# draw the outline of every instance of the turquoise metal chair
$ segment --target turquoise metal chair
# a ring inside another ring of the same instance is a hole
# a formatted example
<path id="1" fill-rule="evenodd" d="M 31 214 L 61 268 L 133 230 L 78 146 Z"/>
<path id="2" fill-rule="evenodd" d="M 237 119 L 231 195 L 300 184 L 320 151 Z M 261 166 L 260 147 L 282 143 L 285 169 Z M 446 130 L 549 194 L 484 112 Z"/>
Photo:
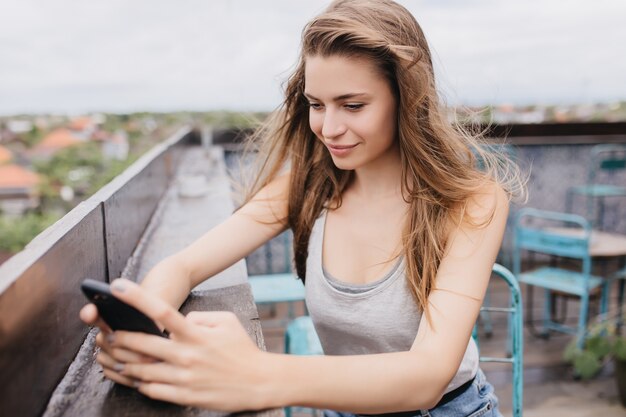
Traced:
<path id="1" fill-rule="evenodd" d="M 521 417 L 523 400 L 523 330 L 521 292 L 517 281 L 512 273 L 501 265 L 495 264 L 493 268 L 493 273 L 504 280 L 507 284 L 510 291 L 509 307 L 500 307 L 484 306 L 480 310 L 509 314 L 509 325 L 511 337 L 509 341 L 512 354 L 508 357 L 480 357 L 480 362 L 496 362 L 512 364 L 513 384 L 513 397 L 512 401 L 513 417 Z M 300 355 L 323 355 L 323 350 L 310 316 L 303 316 L 295 319 L 287 326 L 285 337 L 285 353 Z M 292 409 L 288 406 L 285 410 L 286 417 L 291 417 Z M 475 326 L 473 336 L 478 343 L 477 325 Z M 313 414 L 316 410 L 309 409 Z"/>
<path id="2" fill-rule="evenodd" d="M 323 355 L 323 350 L 321 343 L 317 334 L 310 316 L 301 316 L 291 321 L 288 325 L 285 332 L 285 352 L 289 354 L 300 355 Z M 286 417 L 292 417 L 292 412 L 294 407 L 285 407 L 285 413 Z M 315 409 L 303 409 L 298 406 L 298 411 L 303 410 L 309 411 L 313 415 L 317 414 Z"/>
<path id="3" fill-rule="evenodd" d="M 613 175 L 620 170 L 626 170 L 626 145 L 611 144 L 611 145 L 602 144 L 594 146 L 591 151 L 591 163 L 588 173 L 587 184 L 578 186 L 570 187 L 566 193 L 566 212 L 570 213 L 572 212 L 574 196 L 579 195 L 586 198 L 586 218 L 592 222 L 593 227 L 602 228 L 602 224 L 604 215 L 604 199 L 608 197 L 626 197 L 626 186 L 615 185 L 599 183 L 598 175 L 603 172 L 609 175 Z M 599 201 L 598 213 L 595 213 L 595 199 Z"/>
<path id="4" fill-rule="evenodd" d="M 513 273 L 501 265 L 494 264 L 492 273 L 506 282 L 509 290 L 509 302 L 507 307 L 494 307 L 489 304 L 484 303 L 481 312 L 498 313 L 503 313 L 508 315 L 508 324 L 509 338 L 507 338 L 507 357 L 495 357 L 479 356 L 480 362 L 487 362 L 508 363 L 512 365 L 513 388 L 512 391 L 512 413 L 513 417 L 521 417 L 523 408 L 523 312 L 522 299 L 519 285 Z M 480 346 L 478 335 L 478 326 L 474 326 L 473 336 L 478 346 Z"/>
<path id="5" fill-rule="evenodd" d="M 626 265 L 610 276 L 611 281 L 618 281 L 618 301 L 617 299 L 618 307 L 618 322 L 617 320 L 618 331 L 623 325 L 623 312 L 624 292 L 626 284 Z"/>
<path id="6" fill-rule="evenodd" d="M 516 206 L 511 204 L 501 247 L 497 257 L 496 262 L 507 268 L 512 268 L 512 253 L 513 249 L 512 240 L 513 219 L 516 211 Z M 514 145 L 503 143 L 494 142 L 479 145 L 483 150 L 494 153 L 499 156 L 501 165 L 509 160 L 516 161 L 518 158 L 517 149 Z M 479 318 L 479 323 L 482 327 L 486 337 L 491 337 L 493 333 L 493 327 L 491 315 L 488 309 L 482 309 Z M 483 302 L 483 306 L 490 306 L 491 293 L 488 288 Z M 477 164 L 480 169 L 484 169 L 484 163 L 476 153 L 477 159 Z"/>
<path id="7" fill-rule="evenodd" d="M 305 290 L 302 281 L 291 271 L 290 248 L 290 234 L 286 232 L 275 239 L 279 244 L 283 245 L 282 249 L 284 262 L 281 266 L 281 271 L 249 276 L 249 282 L 255 302 L 259 305 L 270 305 L 274 306 L 277 303 L 288 303 L 288 319 L 295 318 L 294 303 L 304 301 L 305 297 Z M 273 262 L 271 242 L 264 247 L 266 263 L 271 270 Z"/>
<path id="8" fill-rule="evenodd" d="M 591 274 L 591 258 L 589 252 L 589 245 L 591 233 L 591 225 L 587 220 L 578 215 L 524 208 L 517 213 L 515 223 L 513 263 L 513 271 L 519 282 L 527 285 L 530 292 L 533 287 L 543 288 L 545 296 L 543 318 L 543 335 L 547 336 L 550 330 L 568 333 L 576 335 L 578 346 L 582 348 L 588 319 L 590 294 L 601 288 L 601 313 L 608 311 L 608 281 Z M 564 293 L 581 298 L 578 325 L 574 327 L 557 322 L 552 318 L 552 292 Z M 523 251 L 579 260 L 582 265 L 579 272 L 553 266 L 545 266 L 522 271 L 522 255 Z M 555 223 L 575 226 L 570 233 L 563 233 L 547 227 Z M 527 309 L 527 323 L 532 324 L 529 307 Z M 529 299 L 532 294 L 526 294 Z"/>

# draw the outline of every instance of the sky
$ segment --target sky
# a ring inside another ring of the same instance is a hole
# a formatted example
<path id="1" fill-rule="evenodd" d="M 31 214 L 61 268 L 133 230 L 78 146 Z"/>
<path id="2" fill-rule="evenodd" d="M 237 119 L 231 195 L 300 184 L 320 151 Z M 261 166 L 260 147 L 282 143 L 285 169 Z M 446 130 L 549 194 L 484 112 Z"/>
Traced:
<path id="1" fill-rule="evenodd" d="M 281 87 L 297 60 L 301 28 L 330 2 L 317 0 L 0 0 L 0 114 L 109 112 L 209 110 L 270 111 L 281 102 Z M 443 98 L 451 105 L 525 104 L 572 104 L 626 100 L 626 0 L 407 0 L 399 1 L 413 13 L 424 30 L 434 57 L 438 86 Z"/>

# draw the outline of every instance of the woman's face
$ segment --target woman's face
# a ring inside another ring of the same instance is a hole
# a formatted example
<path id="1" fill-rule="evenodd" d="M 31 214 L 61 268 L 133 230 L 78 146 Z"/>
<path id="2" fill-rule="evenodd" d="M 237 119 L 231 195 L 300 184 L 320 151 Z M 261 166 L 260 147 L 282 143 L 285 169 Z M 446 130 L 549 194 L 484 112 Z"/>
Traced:
<path id="1" fill-rule="evenodd" d="M 396 114 L 397 104 L 388 82 L 368 59 L 336 56 L 310 56 L 306 58 L 305 75 L 305 95 L 310 104 L 309 119 L 311 129 L 327 148 L 336 166 L 344 170 L 352 170 L 367 167 L 372 167 L 399 156 L 396 138 Z"/>

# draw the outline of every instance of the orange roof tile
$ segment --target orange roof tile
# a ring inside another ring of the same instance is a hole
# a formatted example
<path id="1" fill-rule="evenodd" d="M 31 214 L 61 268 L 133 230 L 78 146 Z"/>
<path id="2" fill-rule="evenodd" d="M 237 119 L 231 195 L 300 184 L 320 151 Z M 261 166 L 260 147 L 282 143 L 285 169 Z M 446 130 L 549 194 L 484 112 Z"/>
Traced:
<path id="1" fill-rule="evenodd" d="M 15 164 L 10 164 L 6 165 L 0 166 L 0 188 L 19 188 L 32 187 L 36 186 L 40 183 L 40 179 L 39 175 Z"/>
<path id="2" fill-rule="evenodd" d="M 0 164 L 2 164 L 8 162 L 12 160 L 13 156 L 12 152 L 4 146 L 0 145 Z"/>
<path id="3" fill-rule="evenodd" d="M 81 131 L 86 129 L 94 125 L 94 123 L 91 118 L 86 116 L 82 116 L 74 119 L 69 123 L 68 127 L 73 130 L 76 130 Z"/>
<path id="4" fill-rule="evenodd" d="M 57 129 L 48 134 L 36 147 L 36 149 L 60 149 L 75 145 L 82 142 L 81 140 L 75 136 L 67 129 L 60 128 L 62 129 Z"/>

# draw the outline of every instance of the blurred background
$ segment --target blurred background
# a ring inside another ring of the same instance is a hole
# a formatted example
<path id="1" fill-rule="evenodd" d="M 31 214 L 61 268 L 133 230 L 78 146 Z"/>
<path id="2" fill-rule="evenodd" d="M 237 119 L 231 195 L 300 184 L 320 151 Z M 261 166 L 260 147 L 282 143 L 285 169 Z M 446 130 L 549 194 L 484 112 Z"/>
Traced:
<path id="1" fill-rule="evenodd" d="M 14 349 L 0 358 L 0 379 L 27 397 L 0 392 L 20 408 L 40 396 L 33 408 L 37 416 L 85 337 L 86 328 L 75 319 L 82 302 L 76 281 L 90 271 L 107 281 L 118 276 L 141 277 L 134 266 L 146 248 L 137 242 L 155 242 L 156 250 L 148 245 L 148 264 L 169 254 L 233 209 L 224 162 L 237 175 L 240 159 L 238 138 L 280 105 L 283 86 L 299 54 L 300 33 L 305 23 L 326 7 L 329 1 L 295 0 L 132 0 L 0 0 L 0 264 L 5 263 L 0 271 L 0 348 Z M 399 1 L 414 14 L 426 34 L 434 60 L 438 86 L 451 118 L 489 128 L 486 136 L 530 172 L 528 207 L 587 216 L 595 231 L 591 241 L 606 240 L 608 252 L 594 253 L 594 271 L 619 288 L 622 298 L 612 293 L 610 307 L 621 312 L 626 274 L 626 60 L 626 2 L 622 0 L 409 0 Z M 604 343 L 596 362 L 583 362 L 594 383 L 574 383 L 571 364 L 562 358 L 572 339 L 569 334 L 547 338 L 526 330 L 524 378 L 526 416 L 626 415 L 626 409 L 620 405 Z M 247 274 L 290 274 L 289 236 L 284 234 L 247 258 Z M 510 372 L 484 367 L 501 396 L 501 407 L 508 415 L 516 398 Z M 481 316 L 479 330 L 488 340 L 480 349 L 488 353 L 508 337 L 507 323 Z M 285 317 L 291 320 L 294 309 L 275 311 L 272 300 L 271 318 L 284 320 L 273 332 L 264 328 L 265 343 L 270 351 L 283 351 Z M 521 207 L 514 205 L 498 261 L 511 269 L 513 216 Z M 486 303 L 509 302 L 507 287 L 495 285 Z M 46 389 L 37 395 L 31 393 L 32 382 L 55 364 L 58 369 L 37 385 Z M 576 323 L 578 310 L 559 307 L 561 322 Z M 528 323 L 539 325 L 542 295 L 526 311 L 537 310 Z M 87 199 L 115 179 L 121 180 L 97 198 Z M 161 227 L 170 233 L 152 240 L 153 228 Z M 30 364 L 32 372 L 24 377 L 15 365 Z M 66 356 L 49 361 L 43 348 Z M 626 353 L 624 349 L 624 375 L 623 403 L 626 408 Z M 44 237 L 7 263 L 39 234 Z M 33 339 L 22 339 L 21 328 L 33 329 Z M 592 300 L 590 317 L 596 316 L 599 296 Z M 181 178 L 191 185 L 187 191 L 175 187 Z M 299 315 L 306 312 L 300 295 L 296 309 Z M 226 191 L 213 195 L 218 181 Z M 539 258 L 539 262 L 554 264 L 552 257 Z M 39 291 L 46 304 L 31 295 Z M 71 210 L 87 200 L 83 210 Z M 163 206 L 175 213 L 162 215 Z"/>
<path id="2" fill-rule="evenodd" d="M 20 249 L 37 233 L 110 180 L 154 144 L 186 122 L 205 123 L 220 127 L 247 127 L 281 104 L 281 86 L 298 57 L 300 32 L 305 23 L 327 5 L 328 1 L 175 1 L 153 0 L 90 2 L 74 0 L 1 0 L 0 5 L 0 247 L 0 262 Z M 479 121 L 499 124 L 587 121 L 620 121 L 626 119 L 626 62 L 621 45 L 626 44 L 625 3 L 618 0 L 581 1 L 538 0 L 522 1 L 432 1 L 401 1 L 417 18 L 430 41 L 443 100 L 458 113 Z"/>

